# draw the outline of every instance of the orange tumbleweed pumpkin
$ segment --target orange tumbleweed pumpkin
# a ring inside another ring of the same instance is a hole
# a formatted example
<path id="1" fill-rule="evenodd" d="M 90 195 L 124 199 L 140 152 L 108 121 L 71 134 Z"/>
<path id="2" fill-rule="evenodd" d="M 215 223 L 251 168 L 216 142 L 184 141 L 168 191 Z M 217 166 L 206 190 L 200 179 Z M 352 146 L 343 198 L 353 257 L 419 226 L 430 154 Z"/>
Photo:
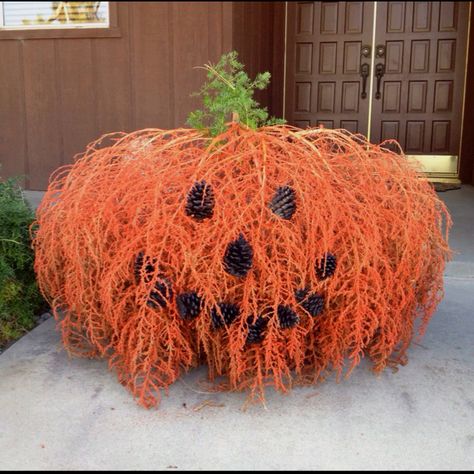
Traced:
<path id="1" fill-rule="evenodd" d="M 212 139 L 193 129 L 161 130 L 149 129 L 127 134 L 108 135 L 90 146 L 74 164 L 57 171 L 37 212 L 37 228 L 34 235 L 35 265 L 41 290 L 50 302 L 59 325 L 65 347 L 74 355 L 106 357 L 120 379 L 146 408 L 158 403 L 161 389 L 173 383 L 183 371 L 204 362 L 209 366 L 209 377 L 225 376 L 228 390 L 249 389 L 252 396 L 261 397 L 267 384 L 285 392 L 294 382 L 315 383 L 334 370 L 339 376 L 355 367 L 364 355 L 372 361 L 375 371 L 381 371 L 391 362 L 403 361 L 413 336 L 423 333 L 443 293 L 442 271 L 450 253 L 446 238 L 451 222 L 446 209 L 428 182 L 408 162 L 406 157 L 343 130 L 311 129 L 303 130 L 288 126 L 272 126 L 251 130 L 232 122 L 226 132 Z"/>

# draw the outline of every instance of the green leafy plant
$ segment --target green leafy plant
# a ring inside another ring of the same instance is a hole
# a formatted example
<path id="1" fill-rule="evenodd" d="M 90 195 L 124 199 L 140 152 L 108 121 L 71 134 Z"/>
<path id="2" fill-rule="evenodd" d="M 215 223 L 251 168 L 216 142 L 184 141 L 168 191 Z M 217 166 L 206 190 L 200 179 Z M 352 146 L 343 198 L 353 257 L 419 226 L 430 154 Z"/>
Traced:
<path id="1" fill-rule="evenodd" d="M 15 179 L 0 181 L 0 348 L 12 339 L 16 339 L 35 325 L 35 317 L 40 309 L 44 308 L 45 304 L 38 289 L 33 268 L 33 254 L 29 232 L 29 228 L 34 218 L 34 213 L 24 198 L 20 187 Z"/>
<path id="2" fill-rule="evenodd" d="M 244 66 L 237 60 L 238 53 L 233 51 L 222 56 L 216 66 L 210 63 L 200 67 L 207 71 L 207 81 L 199 92 L 192 95 L 202 97 L 203 107 L 189 114 L 187 123 L 194 128 L 207 131 L 210 135 L 215 136 L 224 131 L 226 127 L 226 123 L 236 118 L 244 125 L 253 129 L 266 125 L 285 123 L 284 119 L 270 118 L 266 108 L 260 107 L 253 97 L 255 90 L 263 90 L 268 86 L 271 76 L 269 72 L 259 73 L 252 81 L 244 70 Z"/>

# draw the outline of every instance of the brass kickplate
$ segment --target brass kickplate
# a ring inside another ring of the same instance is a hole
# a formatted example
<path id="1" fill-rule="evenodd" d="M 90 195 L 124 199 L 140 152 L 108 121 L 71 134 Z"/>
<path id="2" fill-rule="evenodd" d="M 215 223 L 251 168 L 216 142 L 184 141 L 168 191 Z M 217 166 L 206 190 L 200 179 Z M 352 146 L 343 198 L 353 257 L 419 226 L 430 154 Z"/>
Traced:
<path id="1" fill-rule="evenodd" d="M 417 163 L 421 172 L 425 173 L 431 181 L 454 182 L 460 182 L 458 178 L 458 165 L 459 159 L 458 155 L 406 155 L 408 160 Z"/>

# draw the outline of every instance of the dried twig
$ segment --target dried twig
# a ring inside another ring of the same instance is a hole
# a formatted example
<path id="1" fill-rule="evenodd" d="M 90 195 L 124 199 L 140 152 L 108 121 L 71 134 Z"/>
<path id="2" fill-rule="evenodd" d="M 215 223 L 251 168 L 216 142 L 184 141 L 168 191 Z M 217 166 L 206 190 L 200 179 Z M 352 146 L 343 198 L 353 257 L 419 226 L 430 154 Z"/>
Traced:
<path id="1" fill-rule="evenodd" d="M 208 407 L 224 407 L 225 405 L 221 403 L 218 403 L 214 401 L 210 400 L 205 400 L 205 401 L 193 407 L 193 411 L 199 411 L 203 408 Z"/>

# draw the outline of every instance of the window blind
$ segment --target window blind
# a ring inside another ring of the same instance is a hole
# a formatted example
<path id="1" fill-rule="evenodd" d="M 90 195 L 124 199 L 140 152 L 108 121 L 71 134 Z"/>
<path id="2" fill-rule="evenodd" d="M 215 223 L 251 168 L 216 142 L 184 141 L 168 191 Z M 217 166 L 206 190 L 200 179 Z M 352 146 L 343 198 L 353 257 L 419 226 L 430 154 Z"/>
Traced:
<path id="1" fill-rule="evenodd" d="M 7 29 L 67 28 L 88 27 L 109 27 L 109 2 L 59 2 L 55 1 L 47 2 L 34 2 L 8 1 L 6 2 L 0 2 L 0 28 Z"/>

